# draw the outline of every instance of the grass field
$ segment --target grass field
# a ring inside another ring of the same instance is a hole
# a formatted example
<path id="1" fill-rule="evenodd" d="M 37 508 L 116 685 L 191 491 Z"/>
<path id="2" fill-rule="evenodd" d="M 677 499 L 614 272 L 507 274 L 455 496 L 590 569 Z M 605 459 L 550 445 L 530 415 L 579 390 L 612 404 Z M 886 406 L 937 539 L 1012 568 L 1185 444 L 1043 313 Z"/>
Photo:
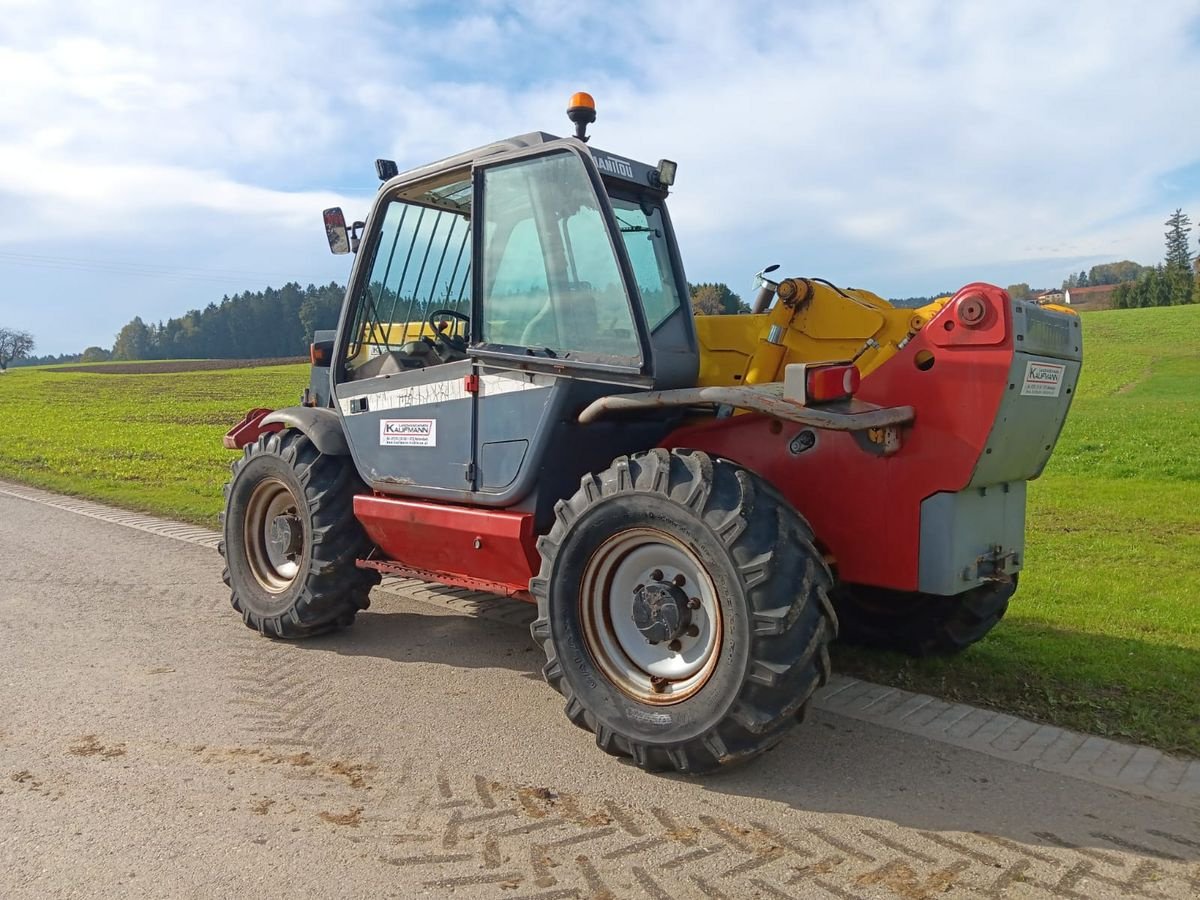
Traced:
<path id="1" fill-rule="evenodd" d="M 1045 476 L 1031 485 L 1026 571 L 1008 617 L 987 639 L 953 660 L 915 660 L 839 647 L 834 665 L 843 672 L 1085 730 L 1200 756 L 1200 306 L 1085 313 L 1085 369 L 1071 416 Z M 0 378 L 0 477 L 214 526 L 232 454 L 221 448 L 220 437 L 250 406 L 292 405 L 307 380 L 307 366 L 293 365 L 241 370 L 131 376 L 15 369 Z"/>

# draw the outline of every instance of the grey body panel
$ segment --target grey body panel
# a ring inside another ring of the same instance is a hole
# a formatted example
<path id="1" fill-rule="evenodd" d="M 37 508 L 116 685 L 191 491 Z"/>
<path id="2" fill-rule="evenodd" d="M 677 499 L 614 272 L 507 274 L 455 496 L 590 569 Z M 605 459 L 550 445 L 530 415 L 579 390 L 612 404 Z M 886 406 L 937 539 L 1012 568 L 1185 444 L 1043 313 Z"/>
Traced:
<path id="1" fill-rule="evenodd" d="M 342 382 L 335 390 L 353 457 L 361 477 L 375 490 L 386 493 L 408 493 L 445 499 L 461 499 L 470 492 L 474 399 L 463 387 L 464 377 L 472 373 L 472 363 L 466 360 L 361 380 Z"/>
<path id="2" fill-rule="evenodd" d="M 330 388 L 330 368 L 327 364 L 323 366 L 315 365 L 310 368 L 309 392 L 312 405 L 319 407 L 327 407 L 332 406 L 332 396 Z M 335 341 L 337 333 L 335 329 L 314 331 L 313 338 L 314 343 L 329 341 Z"/>
<path id="3" fill-rule="evenodd" d="M 1014 302 L 1015 351 L 1009 373 L 1008 386 L 1000 405 L 984 452 L 978 461 L 969 486 L 973 488 L 1039 477 L 1049 459 L 1064 423 L 1076 390 L 1082 363 L 1082 337 L 1079 317 L 1046 310 L 1032 303 Z M 1062 372 L 1058 384 L 1032 393 L 1028 378 L 1046 365 Z"/>
<path id="4" fill-rule="evenodd" d="M 1042 472 L 1051 455 L 1066 418 L 1078 382 L 1081 366 L 1079 361 L 1061 360 L 1016 351 L 1009 374 L 1009 387 L 1002 400 L 984 452 L 977 463 L 969 487 L 978 487 L 1005 482 L 1037 478 Z M 1028 396 L 1021 393 L 1029 366 L 1049 363 L 1065 367 L 1058 396 Z"/>
<path id="5" fill-rule="evenodd" d="M 921 525 L 918 590 L 932 594 L 949 595 L 957 594 L 984 583 L 987 566 L 980 570 L 980 561 L 1000 557 L 1009 558 L 1003 569 L 1009 576 L 1020 570 L 1024 557 L 1026 482 L 1020 481 L 955 492 L 937 493 L 923 501 L 921 508 Z"/>
<path id="6" fill-rule="evenodd" d="M 562 415 L 569 392 L 570 381 L 543 374 L 507 370 L 481 365 L 477 421 L 478 495 L 475 502 L 490 506 L 510 506 L 533 490 L 541 458 L 547 449 L 546 440 L 550 422 Z"/>
<path id="7" fill-rule="evenodd" d="M 654 416 L 640 420 L 580 425 L 576 420 L 579 410 L 598 397 L 633 388 L 603 382 L 520 371 L 464 361 L 356 382 L 345 382 L 337 387 L 339 409 L 349 433 L 354 460 L 362 477 L 374 490 L 393 495 L 535 512 L 539 521 L 549 521 L 555 501 L 575 491 L 583 474 L 602 469 L 616 456 L 653 446 L 677 423 L 677 417 L 658 410 Z M 434 446 L 380 446 L 380 421 L 436 421 Z M 477 394 L 467 391 L 463 376 L 474 373 L 478 376 Z"/>
<path id="8" fill-rule="evenodd" d="M 1021 301 L 1013 303 L 1014 352 L 1009 372 L 1008 383 L 989 436 L 967 487 L 960 492 L 937 493 L 922 502 L 919 590 L 934 594 L 955 595 L 985 582 L 989 568 L 998 563 L 1004 574 L 1015 574 L 1023 564 L 1026 482 L 1039 476 L 1049 460 L 1074 397 L 1081 369 L 1082 339 L 1079 317 L 1041 308 L 1037 304 Z M 1038 372 L 1048 370 L 1054 378 L 1040 383 Z"/>
<path id="9" fill-rule="evenodd" d="M 311 439 L 320 453 L 328 455 L 346 455 L 350 453 L 340 419 L 332 409 L 298 406 L 276 410 L 262 419 L 263 424 L 280 424 L 299 430 Z"/>

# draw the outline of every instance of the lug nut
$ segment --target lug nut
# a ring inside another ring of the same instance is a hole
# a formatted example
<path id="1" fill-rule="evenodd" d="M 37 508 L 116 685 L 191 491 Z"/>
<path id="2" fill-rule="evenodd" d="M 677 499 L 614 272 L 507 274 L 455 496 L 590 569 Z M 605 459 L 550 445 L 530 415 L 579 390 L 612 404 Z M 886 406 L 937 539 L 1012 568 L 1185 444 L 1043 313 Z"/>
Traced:
<path id="1" fill-rule="evenodd" d="M 652 581 L 662 581 L 664 576 L 661 570 L 656 569 L 652 572 L 650 577 Z"/>
<path id="2" fill-rule="evenodd" d="M 693 624 L 688 627 L 686 631 L 686 635 L 690 637 L 695 637 L 699 636 L 699 629 L 697 625 Z"/>
<path id="3" fill-rule="evenodd" d="M 678 587 L 682 587 L 686 582 L 686 577 L 681 573 L 676 575 L 673 579 L 673 584 Z"/>
<path id="4" fill-rule="evenodd" d="M 680 641 L 676 639 L 676 640 L 671 641 L 667 648 L 673 652 L 679 652 L 682 646 Z"/>
<path id="5" fill-rule="evenodd" d="M 651 676 L 650 681 L 653 690 L 657 693 L 661 693 L 665 691 L 668 683 L 666 678 L 659 676 Z"/>
<path id="6" fill-rule="evenodd" d="M 687 604 L 689 609 L 698 609 L 701 605 L 701 599 L 697 597 L 693 597 L 689 599 Z"/>

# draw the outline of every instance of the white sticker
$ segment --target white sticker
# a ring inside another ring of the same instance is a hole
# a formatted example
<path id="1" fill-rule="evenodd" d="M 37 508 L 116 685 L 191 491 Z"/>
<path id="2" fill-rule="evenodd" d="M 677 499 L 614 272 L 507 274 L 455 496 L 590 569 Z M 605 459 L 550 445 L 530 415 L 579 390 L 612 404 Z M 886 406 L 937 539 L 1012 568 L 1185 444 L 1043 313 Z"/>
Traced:
<path id="1" fill-rule="evenodd" d="M 1028 361 L 1021 393 L 1024 396 L 1059 397 L 1066 369 L 1065 365 L 1060 364 Z"/>
<path id="2" fill-rule="evenodd" d="M 436 419 L 382 419 L 380 423 L 380 446 L 409 446 L 436 447 Z"/>

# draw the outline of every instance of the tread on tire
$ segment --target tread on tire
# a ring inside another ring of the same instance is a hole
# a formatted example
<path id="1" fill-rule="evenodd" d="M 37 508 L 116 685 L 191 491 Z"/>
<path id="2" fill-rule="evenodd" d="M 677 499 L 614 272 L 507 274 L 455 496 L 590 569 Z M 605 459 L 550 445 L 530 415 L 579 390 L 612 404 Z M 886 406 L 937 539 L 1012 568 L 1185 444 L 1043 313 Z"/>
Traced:
<path id="1" fill-rule="evenodd" d="M 554 526 L 538 543 L 542 566 L 529 585 L 539 610 L 530 632 L 546 653 L 545 679 L 565 697 L 565 712 L 572 722 L 594 734 L 597 745 L 610 754 L 630 757 L 643 769 L 701 773 L 756 756 L 775 745 L 804 714 L 813 693 L 830 678 L 829 644 L 837 635 L 837 617 L 829 598 L 833 581 L 806 522 L 774 488 L 741 466 L 697 451 L 657 449 L 616 459 L 605 472 L 586 475 L 574 496 L 557 504 Z M 652 526 L 690 544 L 718 586 L 726 629 L 714 673 L 699 691 L 672 705 L 649 705 L 627 694 L 601 673 L 582 639 L 579 573 L 593 547 L 625 530 Z"/>
<path id="2" fill-rule="evenodd" d="M 242 456 L 231 464 L 231 478 L 224 488 L 226 506 L 221 518 L 223 536 L 218 548 L 225 561 L 223 580 L 231 589 L 231 602 L 247 626 L 271 638 L 301 639 L 350 625 L 359 610 L 369 607 L 369 589 L 380 581 L 378 572 L 356 568 L 355 561 L 368 553 L 371 545 L 353 512 L 353 495 L 363 488 L 349 457 L 322 455 L 306 434 L 292 429 L 264 435 L 244 448 Z M 244 523 L 247 502 L 256 484 L 271 478 L 285 483 L 296 500 L 303 528 L 303 549 L 297 574 L 288 589 L 275 595 L 263 589 L 252 572 L 247 556 Z"/>

